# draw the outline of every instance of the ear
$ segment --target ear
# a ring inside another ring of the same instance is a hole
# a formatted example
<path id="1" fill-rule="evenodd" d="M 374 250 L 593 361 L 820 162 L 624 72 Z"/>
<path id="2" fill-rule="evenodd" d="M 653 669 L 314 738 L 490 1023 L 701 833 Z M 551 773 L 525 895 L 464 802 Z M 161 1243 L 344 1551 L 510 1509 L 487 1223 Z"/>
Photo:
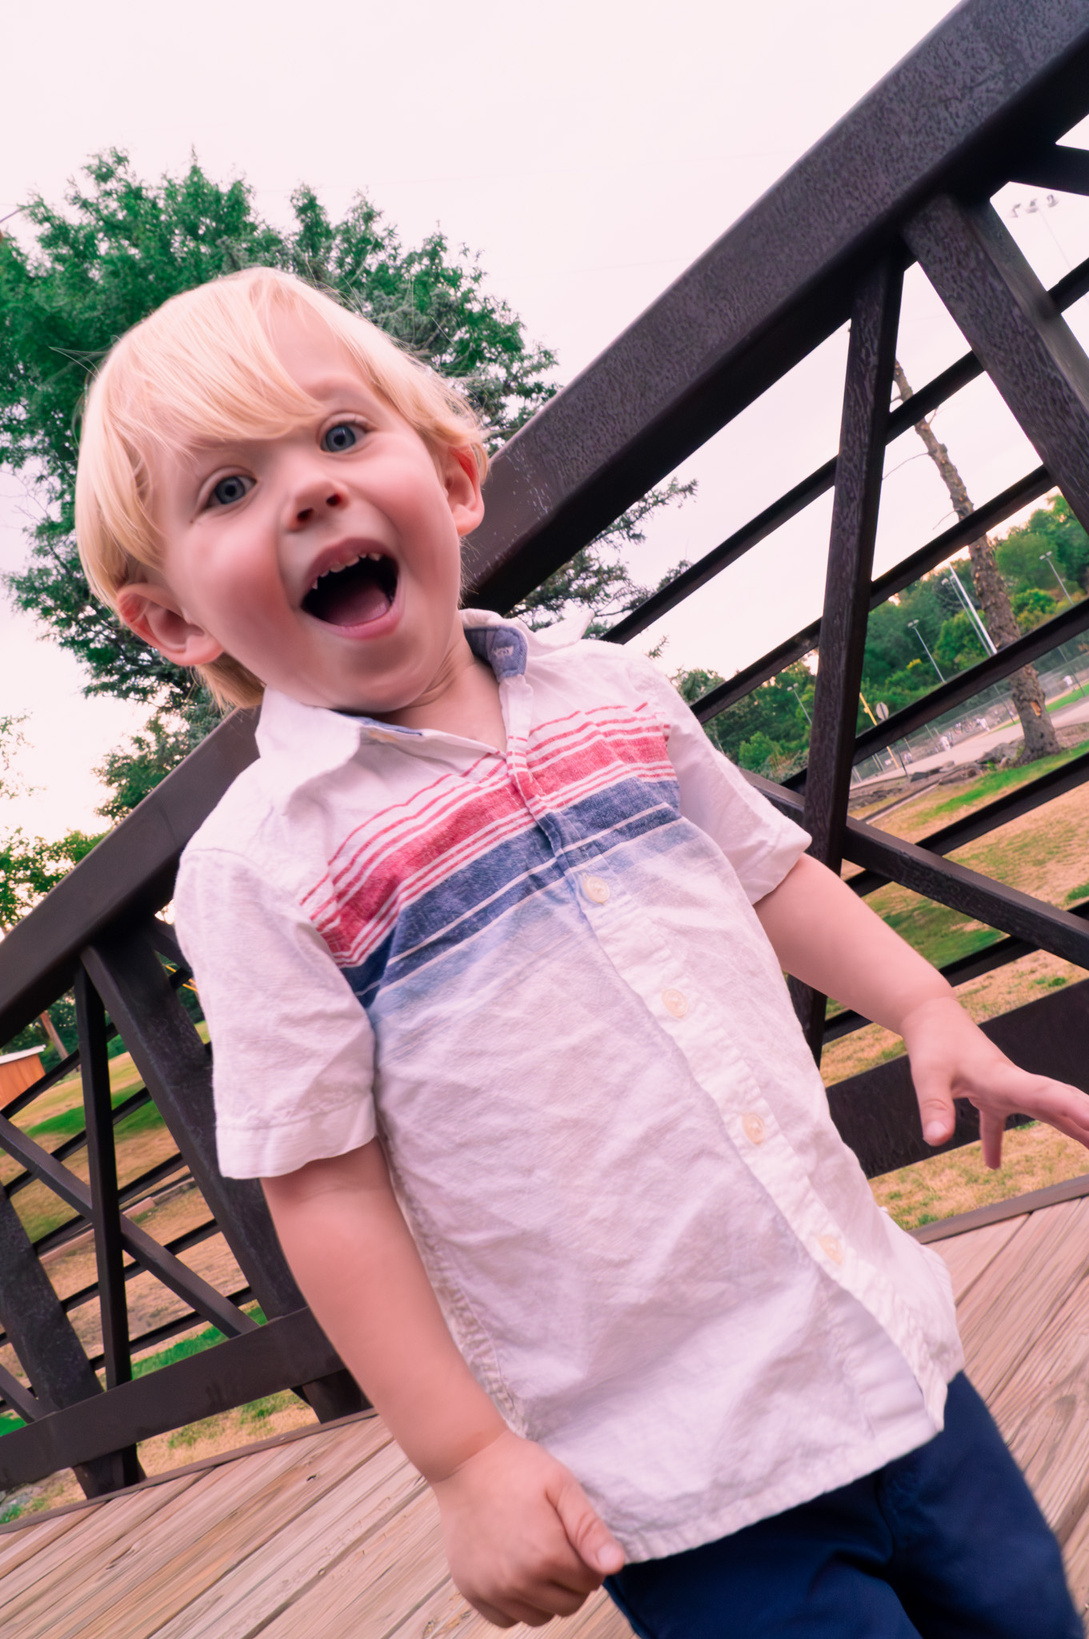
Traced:
<path id="1" fill-rule="evenodd" d="M 445 486 L 451 512 L 459 535 L 464 537 L 477 527 L 483 519 L 485 507 L 482 495 L 480 474 L 473 452 L 467 448 L 448 447 L 444 452 L 440 470 Z"/>
<path id="2" fill-rule="evenodd" d="M 224 654 L 223 646 L 209 633 L 192 621 L 166 586 L 154 580 L 127 583 L 118 593 L 118 612 L 122 620 L 139 636 L 175 664 L 188 667 L 210 663 Z"/>

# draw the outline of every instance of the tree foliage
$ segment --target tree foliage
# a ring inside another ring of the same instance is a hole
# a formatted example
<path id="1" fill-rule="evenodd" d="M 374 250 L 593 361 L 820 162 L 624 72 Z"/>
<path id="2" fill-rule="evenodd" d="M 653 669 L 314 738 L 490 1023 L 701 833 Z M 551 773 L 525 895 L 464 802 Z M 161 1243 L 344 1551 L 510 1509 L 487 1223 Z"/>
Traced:
<path id="1" fill-rule="evenodd" d="M 969 560 L 961 560 L 914 583 L 869 614 L 860 693 L 873 711 L 883 702 L 893 714 L 929 693 L 941 679 L 947 680 L 983 660 L 985 649 L 951 582 L 954 573 L 969 596 L 974 592 Z M 1083 595 L 1089 566 L 1089 540 L 1060 495 L 995 544 L 995 559 L 1004 576 L 1019 631 L 1030 631 L 1065 607 L 1065 597 L 1040 554 L 1049 549 L 1075 599 Z M 709 735 L 735 762 L 779 780 L 806 762 L 815 679 L 803 663 L 797 663 L 706 724 Z M 698 669 L 679 673 L 674 680 L 686 699 L 693 703 L 724 680 L 717 673 Z M 870 726 L 865 707 L 860 707 L 858 729 Z"/>
<path id="2" fill-rule="evenodd" d="M 72 535 L 80 401 L 89 375 L 116 339 L 170 296 L 251 264 L 284 268 L 328 290 L 404 343 L 466 392 L 487 425 L 489 448 L 498 449 L 555 391 L 553 353 L 528 341 L 522 321 L 488 290 L 480 260 L 436 231 L 411 247 L 368 199 L 359 194 L 339 221 L 333 220 L 311 187 L 299 187 L 290 198 L 290 224 L 281 230 L 261 218 L 245 181 L 217 184 L 194 161 L 182 176 L 140 180 L 124 152 L 109 150 L 91 161 L 58 208 L 35 196 L 24 210 L 34 239 L 29 248 L 0 233 L 0 461 L 28 473 L 43 505 L 27 567 L 7 579 L 13 602 L 45 623 L 62 646 L 77 654 L 87 674 L 86 692 L 131 698 L 156 708 L 145 734 L 107 758 L 105 776 L 114 793 L 101 812 L 118 819 L 214 724 L 214 707 L 192 679 L 135 637 L 89 594 Z M 534 625 L 548 625 L 575 603 L 599 618 L 631 606 L 642 594 L 622 561 L 625 548 L 642 540 L 643 521 L 653 508 L 692 491 L 675 484 L 654 492 L 536 591 L 521 610 Z"/>
<path id="3" fill-rule="evenodd" d="M 492 445 L 503 443 L 552 392 L 553 354 L 527 341 L 521 321 L 487 291 L 480 263 L 437 232 L 410 249 L 370 202 L 358 196 L 340 222 L 332 221 L 311 188 L 301 187 L 291 196 L 292 224 L 282 232 L 260 219 L 246 183 L 216 184 L 194 162 L 184 176 L 148 183 L 137 178 L 125 154 L 113 150 L 93 160 L 59 209 L 36 197 L 25 209 L 35 240 L 28 251 L 11 237 L 0 242 L 0 460 L 29 472 L 44 505 L 28 567 L 8 580 L 16 604 L 46 622 L 60 643 L 77 655 L 90 675 L 86 690 L 185 709 L 193 682 L 130 633 L 88 593 L 73 539 L 73 500 L 80 402 L 90 371 L 118 337 L 171 296 L 230 271 L 257 264 L 281 267 L 321 284 L 381 325 L 462 385 L 488 424 Z"/>

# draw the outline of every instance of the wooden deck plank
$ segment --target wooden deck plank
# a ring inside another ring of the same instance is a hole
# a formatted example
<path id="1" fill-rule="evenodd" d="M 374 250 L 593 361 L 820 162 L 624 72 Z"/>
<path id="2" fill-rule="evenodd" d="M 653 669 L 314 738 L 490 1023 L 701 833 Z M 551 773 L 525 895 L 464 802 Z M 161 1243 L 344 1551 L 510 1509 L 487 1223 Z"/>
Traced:
<path id="1" fill-rule="evenodd" d="M 57 1587 L 67 1587 L 98 1568 L 129 1553 L 145 1522 L 153 1518 L 166 1501 L 159 1486 L 132 1494 L 104 1499 L 80 1516 L 80 1529 L 51 1539 L 0 1583 L 0 1603 L 7 1623 L 14 1624 L 17 1613 L 26 1612 L 42 1598 L 48 1601 Z M 184 1491 L 195 1482 L 191 1479 L 175 1481 L 169 1490 L 173 1495 Z"/>
<path id="2" fill-rule="evenodd" d="M 430 1491 L 422 1489 L 378 1530 L 352 1545 L 319 1581 L 315 1581 L 278 1617 L 261 1630 L 261 1639 L 298 1639 L 299 1633 L 321 1634 L 323 1639 L 383 1639 L 442 1582 L 447 1573 L 437 1506 Z"/>
<path id="3" fill-rule="evenodd" d="M 1061 1542 L 1067 1540 L 1089 1501 L 1089 1280 L 1081 1280 L 1039 1334 L 1034 1347 L 994 1397 L 991 1409 Z"/>
<path id="4" fill-rule="evenodd" d="M 298 1639 L 491 1639 L 492 1628 L 467 1607 L 446 1573 L 434 1500 L 375 1418 L 319 1430 L 27 1525 L 0 1540 L 0 1597 L 5 1631 L 27 1639 Z M 937 1245 L 953 1275 L 969 1366 L 1064 1543 L 1071 1582 L 1080 1603 L 1089 1595 L 1089 1201 L 1079 1199 L 972 1230 Z M 549 1626 L 556 1639 L 631 1639 L 627 1624 L 602 1593 L 572 1618 Z"/>
<path id="5" fill-rule="evenodd" d="M 127 1550 L 89 1567 L 84 1575 L 56 1590 L 45 1590 L 36 1603 L 21 1611 L 19 1639 L 88 1639 L 92 1632 L 116 1633 L 132 1594 L 150 1597 L 159 1581 L 169 1581 L 179 1593 L 186 1593 L 186 1581 L 174 1571 L 174 1558 L 211 1557 L 221 1571 L 220 1544 L 229 1534 L 229 1523 L 237 1512 L 254 1531 L 253 1504 L 268 1510 L 268 1499 L 282 1494 L 281 1475 L 306 1456 L 290 1446 L 261 1452 L 231 1473 L 220 1466 L 195 1479 L 185 1493 L 160 1506 L 141 1527 L 138 1553 Z"/>
<path id="6" fill-rule="evenodd" d="M 1006 1379 L 1018 1368 L 1051 1315 L 1089 1268 L 1089 1200 L 1078 1199 L 1032 1215 L 1012 1241 L 1010 1259 L 996 1258 L 973 1284 L 960 1307 L 958 1318 L 973 1381 L 985 1399 L 993 1402 Z"/>
<path id="7" fill-rule="evenodd" d="M 247 1552 L 209 1588 L 166 1623 L 139 1636 L 144 1639 L 208 1639 L 249 1639 L 292 1603 L 357 1541 L 379 1531 L 423 1488 L 424 1482 L 391 1443 L 264 1541 L 255 1551 Z"/>
<path id="8" fill-rule="evenodd" d="M 953 1286 L 954 1299 L 959 1308 L 968 1292 L 989 1266 L 1004 1250 L 1010 1241 L 1027 1221 L 1027 1214 L 942 1240 L 936 1240 L 930 1243 L 943 1258 L 949 1268 Z"/>
<path id="9" fill-rule="evenodd" d="M 69 1514 L 60 1514 L 34 1522 L 32 1518 L 23 1524 L 21 1529 L 0 1538 L 0 1578 L 7 1576 L 20 1565 L 78 1524 L 81 1515 L 74 1510 Z"/>
<path id="10" fill-rule="evenodd" d="M 118 1632 L 138 1631 L 141 1622 L 149 1634 L 185 1611 L 197 1597 L 213 1587 L 240 1559 L 258 1552 L 265 1543 L 381 1451 L 392 1447 L 385 1428 L 372 1419 L 324 1440 L 275 1447 L 247 1459 L 240 1475 L 220 1466 L 201 1481 L 182 1506 L 165 1511 L 141 1542 L 140 1560 L 121 1577 L 113 1576 L 107 1587 L 84 1589 L 70 1632 L 57 1624 L 40 1639 L 114 1639 Z"/>

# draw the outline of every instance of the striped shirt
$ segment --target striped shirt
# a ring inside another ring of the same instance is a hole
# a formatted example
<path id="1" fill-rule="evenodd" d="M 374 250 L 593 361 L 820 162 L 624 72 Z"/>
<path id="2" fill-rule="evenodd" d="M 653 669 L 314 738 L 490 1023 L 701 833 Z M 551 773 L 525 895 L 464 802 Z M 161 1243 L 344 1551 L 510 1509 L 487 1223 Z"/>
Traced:
<path id="1" fill-rule="evenodd" d="M 773 953 L 751 907 L 790 871 L 807 842 L 712 746 L 676 692 L 650 663 L 607 644 L 558 642 L 481 612 L 466 613 L 469 642 L 496 670 L 508 736 L 506 753 L 444 732 L 411 730 L 266 695 L 259 731 L 260 759 L 238 779 L 184 853 L 175 902 L 180 936 L 196 976 L 213 1041 L 220 1164 L 229 1176 L 272 1176 L 382 1137 L 399 1200 L 453 1333 L 471 1368 L 509 1421 L 570 1466 L 632 1559 L 656 1557 L 703 1543 L 867 1473 L 931 1437 L 941 1425 L 945 1386 L 961 1362 L 945 1265 L 890 1223 L 835 1129 Z"/>

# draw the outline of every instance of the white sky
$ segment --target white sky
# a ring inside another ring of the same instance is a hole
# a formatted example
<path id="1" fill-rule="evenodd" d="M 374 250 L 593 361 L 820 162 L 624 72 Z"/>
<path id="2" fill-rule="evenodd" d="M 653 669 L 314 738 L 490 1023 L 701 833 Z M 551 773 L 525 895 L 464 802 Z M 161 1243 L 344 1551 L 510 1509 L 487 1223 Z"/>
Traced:
<path id="1" fill-rule="evenodd" d="M 564 381 L 588 362 L 951 8 L 944 0 L 768 0 L 751 8 L 697 0 L 530 0 L 479 0 L 475 6 L 362 0 L 307 12 L 297 4 L 199 0 L 166 9 L 126 0 L 57 0 L 49 7 L 7 8 L 4 27 L 7 64 L 0 125 L 0 217 L 36 191 L 55 202 L 87 156 L 110 145 L 127 149 L 142 177 L 185 168 L 192 151 L 213 179 L 247 178 L 265 215 L 284 221 L 292 188 L 309 181 L 336 214 L 359 188 L 413 241 L 437 226 L 481 255 L 491 287 L 524 319 L 530 337 L 557 350 Z M 835 450 L 844 343 L 837 336 L 687 465 L 701 478 L 698 501 L 659 523 L 633 570 L 649 580 L 681 556 L 696 557 Z M 0 605 L 0 712 L 29 712 L 19 770 L 38 792 L 0 808 L 0 819 L 52 837 L 72 826 L 99 828 L 92 809 L 103 795 L 90 770 L 142 717 L 123 702 L 82 699 L 80 669 L 21 616 Z M 666 623 L 665 665 L 708 664 L 728 674 L 820 612 L 827 509 L 816 507 Z M 938 426 L 980 501 L 1037 461 L 985 382 L 942 411 Z M 885 567 L 948 522 L 941 483 L 907 443 L 890 449 L 878 568 Z M 1089 203 L 1059 195 L 1056 208 L 1009 217 L 1030 190 L 1008 190 L 999 205 L 1042 277 L 1050 283 L 1089 250 Z M 909 279 L 899 351 L 916 386 L 964 348 L 916 271 Z M 25 561 L 23 529 L 35 506 L 20 479 L 0 471 L 0 569 Z"/>

